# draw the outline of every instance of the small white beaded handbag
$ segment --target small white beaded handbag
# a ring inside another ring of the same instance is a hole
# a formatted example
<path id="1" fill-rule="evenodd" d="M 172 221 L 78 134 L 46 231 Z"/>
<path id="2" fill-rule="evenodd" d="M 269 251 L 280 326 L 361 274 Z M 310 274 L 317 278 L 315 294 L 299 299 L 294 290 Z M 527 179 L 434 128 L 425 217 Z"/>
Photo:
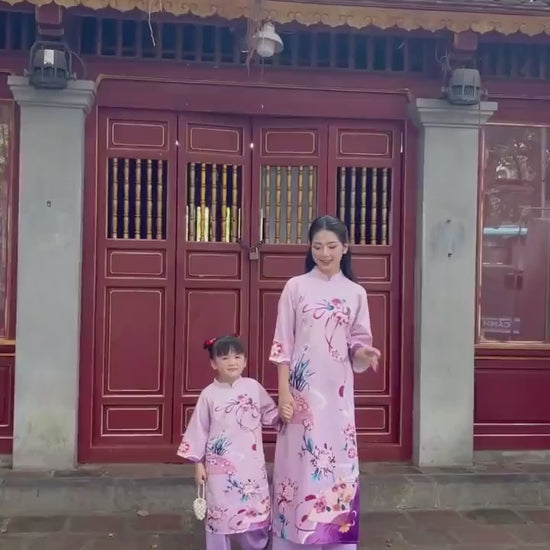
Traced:
<path id="1" fill-rule="evenodd" d="M 207 508 L 206 498 L 206 487 L 204 483 L 203 483 L 198 486 L 197 491 L 197 497 L 193 503 L 193 510 L 197 520 L 201 521 L 205 520 Z"/>

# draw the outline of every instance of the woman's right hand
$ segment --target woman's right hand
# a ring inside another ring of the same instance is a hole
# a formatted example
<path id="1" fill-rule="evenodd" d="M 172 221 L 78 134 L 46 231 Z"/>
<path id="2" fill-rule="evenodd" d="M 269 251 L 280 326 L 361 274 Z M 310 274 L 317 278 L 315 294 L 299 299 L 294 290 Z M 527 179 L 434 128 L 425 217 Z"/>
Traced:
<path id="1" fill-rule="evenodd" d="M 295 404 L 291 393 L 288 389 L 284 391 L 279 393 L 278 406 L 280 418 L 286 423 L 290 422 L 294 413 Z"/>
<path id="2" fill-rule="evenodd" d="M 195 480 L 197 484 L 198 485 L 202 485 L 206 483 L 207 475 L 205 467 L 203 463 L 201 462 L 200 462 L 195 464 Z"/>

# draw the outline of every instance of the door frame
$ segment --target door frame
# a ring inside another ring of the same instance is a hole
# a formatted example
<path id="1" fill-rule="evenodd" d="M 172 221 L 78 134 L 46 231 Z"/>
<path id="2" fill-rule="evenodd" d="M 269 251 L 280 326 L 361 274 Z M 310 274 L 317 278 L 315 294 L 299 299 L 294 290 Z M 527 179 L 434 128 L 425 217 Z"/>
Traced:
<path id="1" fill-rule="evenodd" d="M 203 76 L 194 81 L 191 70 L 185 70 L 183 79 L 159 83 L 159 92 L 167 101 L 160 102 L 150 92 L 152 79 L 140 76 L 124 77 L 105 75 L 98 85 L 96 104 L 86 123 L 86 183 L 84 191 L 84 248 L 82 278 L 82 307 L 79 412 L 79 462 L 123 461 L 123 459 L 94 446 L 91 442 L 94 363 L 95 321 L 96 314 L 95 297 L 97 282 L 97 257 L 96 234 L 98 223 L 96 210 L 98 170 L 98 113 L 101 108 L 112 108 L 158 110 L 160 105 L 165 110 L 176 112 L 202 113 L 227 112 L 228 107 L 237 116 L 291 117 L 297 112 L 306 117 L 323 117 L 329 112 L 338 112 L 339 118 L 358 121 L 356 113 L 361 112 L 361 121 L 382 120 L 402 121 L 403 125 L 402 184 L 402 245 L 400 313 L 403 328 L 401 339 L 401 425 L 402 443 L 407 459 L 412 455 L 413 355 L 414 349 L 414 278 L 416 219 L 416 153 L 417 131 L 407 119 L 408 90 L 396 91 L 340 88 L 319 86 L 310 88 L 283 83 L 241 83 L 242 71 L 236 69 L 231 85 L 231 106 L 216 100 L 227 82 L 205 81 Z M 134 457 L 133 461 L 148 462 L 147 457 Z"/>

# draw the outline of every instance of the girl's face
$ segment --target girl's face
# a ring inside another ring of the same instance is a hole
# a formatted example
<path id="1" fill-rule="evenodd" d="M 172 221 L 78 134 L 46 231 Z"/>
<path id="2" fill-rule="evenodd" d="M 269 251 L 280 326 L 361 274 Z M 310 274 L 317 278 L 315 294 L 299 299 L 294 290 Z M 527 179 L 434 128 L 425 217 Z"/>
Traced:
<path id="1" fill-rule="evenodd" d="M 218 356 L 211 360 L 211 366 L 217 373 L 218 380 L 223 383 L 231 383 L 240 378 L 246 366 L 246 358 L 244 354 L 236 353 L 231 349 L 227 355 Z"/>
<path id="2" fill-rule="evenodd" d="M 348 250 L 348 244 L 343 244 L 334 232 L 327 230 L 320 230 L 315 234 L 311 243 L 311 250 L 313 259 L 318 269 L 325 275 L 329 277 L 337 274 L 340 270 L 340 264 L 342 257 Z"/>

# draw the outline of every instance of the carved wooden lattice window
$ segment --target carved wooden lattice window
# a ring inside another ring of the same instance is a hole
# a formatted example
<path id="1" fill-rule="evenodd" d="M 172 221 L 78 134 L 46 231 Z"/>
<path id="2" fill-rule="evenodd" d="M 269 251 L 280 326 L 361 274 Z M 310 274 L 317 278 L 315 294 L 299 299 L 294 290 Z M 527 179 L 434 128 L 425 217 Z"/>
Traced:
<path id="1" fill-rule="evenodd" d="M 242 166 L 236 165 L 201 163 L 189 163 L 187 167 L 188 180 L 186 214 L 186 237 L 188 241 L 213 242 L 238 242 L 242 235 Z"/>
<path id="2" fill-rule="evenodd" d="M 317 168 L 313 166 L 263 166 L 261 173 L 261 185 L 262 195 L 260 216 L 262 221 L 262 240 L 267 243 L 276 243 L 297 244 L 306 243 L 308 239 L 308 228 L 315 215 L 317 175 Z"/>
<path id="3" fill-rule="evenodd" d="M 340 219 L 344 220 L 349 230 L 351 244 L 380 245 L 388 245 L 390 240 L 389 226 L 391 209 L 391 192 L 392 170 L 388 168 L 347 167 L 338 167 L 337 178 L 337 185 L 338 193 L 337 200 L 338 214 Z"/>
<path id="4" fill-rule="evenodd" d="M 108 188 L 108 209 L 107 231 L 108 237 L 113 239 L 158 240 L 166 238 L 167 165 L 165 160 L 117 158 L 111 158 L 108 162 L 109 173 Z"/>
<path id="5" fill-rule="evenodd" d="M 199 21 L 193 18 L 176 18 L 163 13 L 163 21 L 147 21 L 135 15 L 118 18 L 72 15 L 70 20 L 71 32 L 71 47 L 81 55 L 94 55 L 125 58 L 174 60 L 192 64 L 229 65 L 241 66 L 246 63 L 247 55 L 243 46 L 247 31 L 245 22 L 236 20 L 229 23 L 211 18 Z M 337 70 L 372 71 L 434 75 L 439 73 L 436 52 L 443 39 L 427 32 L 423 37 L 418 32 L 413 35 L 402 31 L 391 33 L 369 29 L 368 33 L 364 29 L 328 30 L 313 29 L 297 24 L 290 24 L 278 28 L 285 46 L 281 54 L 262 61 L 264 65 L 280 66 L 302 70 L 325 68 Z"/>

